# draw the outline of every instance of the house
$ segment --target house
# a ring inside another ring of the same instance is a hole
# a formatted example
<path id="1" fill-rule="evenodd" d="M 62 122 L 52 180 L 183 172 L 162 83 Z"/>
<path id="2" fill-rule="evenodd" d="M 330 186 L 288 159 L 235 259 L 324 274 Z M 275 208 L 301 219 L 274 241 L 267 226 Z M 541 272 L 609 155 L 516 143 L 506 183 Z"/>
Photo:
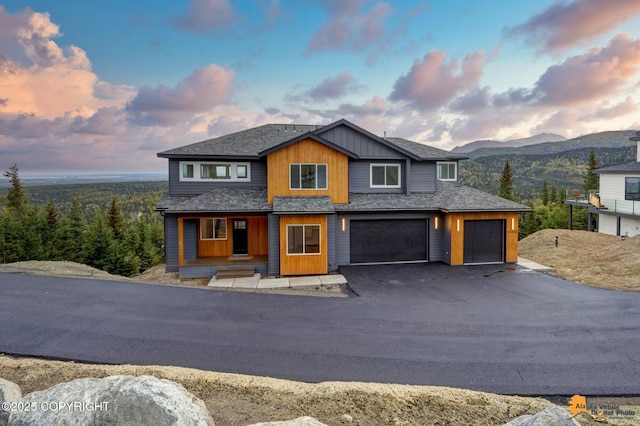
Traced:
<path id="1" fill-rule="evenodd" d="M 400 138 L 380 137 L 346 120 L 340 120 L 325 126 L 309 125 L 269 124 L 158 153 L 159 157 L 169 159 L 169 192 L 156 207 L 164 217 L 167 271 L 179 271 L 181 277 L 210 277 L 229 265 L 246 264 L 265 275 L 278 276 L 326 274 L 344 265 L 398 262 L 445 262 L 451 265 L 486 263 L 516 262 L 518 253 L 518 212 L 530 210 L 526 206 L 458 184 L 458 162 L 466 157 Z"/>
<path id="2" fill-rule="evenodd" d="M 594 173 L 599 174 L 600 183 L 599 196 L 590 196 L 589 212 L 598 214 L 598 232 L 612 235 L 625 236 L 634 236 L 640 234 L 640 132 L 636 132 L 636 136 L 629 139 L 638 143 L 637 161 L 621 165 L 612 166 L 594 170 Z"/>

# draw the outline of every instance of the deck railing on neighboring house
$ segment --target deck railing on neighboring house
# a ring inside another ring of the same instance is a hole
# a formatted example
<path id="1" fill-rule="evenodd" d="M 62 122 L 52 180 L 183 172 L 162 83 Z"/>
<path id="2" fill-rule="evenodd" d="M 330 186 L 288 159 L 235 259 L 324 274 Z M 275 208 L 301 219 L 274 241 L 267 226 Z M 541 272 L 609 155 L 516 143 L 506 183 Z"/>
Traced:
<path id="1" fill-rule="evenodd" d="M 636 201 L 613 199 L 600 199 L 600 209 L 605 209 L 609 211 L 624 214 L 635 215 L 640 216 L 640 201 Z"/>

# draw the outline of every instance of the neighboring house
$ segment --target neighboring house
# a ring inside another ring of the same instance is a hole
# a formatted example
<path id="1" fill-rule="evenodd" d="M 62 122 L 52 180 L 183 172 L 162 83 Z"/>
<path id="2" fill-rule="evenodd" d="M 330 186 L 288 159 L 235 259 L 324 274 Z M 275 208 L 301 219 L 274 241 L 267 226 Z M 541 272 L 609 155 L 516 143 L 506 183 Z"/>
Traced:
<path id="1" fill-rule="evenodd" d="M 466 157 L 403 139 L 379 137 L 345 120 L 341 120 L 325 126 L 269 124 L 162 152 L 157 156 L 169 159 L 169 192 L 156 207 L 164 216 L 167 271 L 179 271 L 181 277 L 209 277 L 231 264 L 249 264 L 262 274 L 275 276 L 325 274 L 343 265 L 400 262 L 445 262 L 452 265 L 486 263 L 517 262 L 518 212 L 531 210 L 523 205 L 458 184 L 458 161 Z"/>
<path id="2" fill-rule="evenodd" d="M 599 197 L 590 197 L 589 212 L 598 214 L 598 232 L 612 235 L 627 236 L 631 237 L 640 234 L 640 132 L 636 132 L 636 136 L 629 139 L 638 143 L 637 162 L 597 169 L 593 172 L 600 175 L 600 182 Z"/>

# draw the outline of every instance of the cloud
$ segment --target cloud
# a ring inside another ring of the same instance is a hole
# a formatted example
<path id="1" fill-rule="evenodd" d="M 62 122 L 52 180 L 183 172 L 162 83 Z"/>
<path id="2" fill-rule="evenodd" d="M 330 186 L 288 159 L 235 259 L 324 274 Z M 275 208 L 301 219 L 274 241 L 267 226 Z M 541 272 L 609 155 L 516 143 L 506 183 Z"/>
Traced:
<path id="1" fill-rule="evenodd" d="M 71 112 L 90 115 L 100 108 L 119 104 L 132 95 L 131 87 L 115 86 L 101 81 L 91 70 L 91 64 L 85 52 L 76 46 L 60 46 L 51 39 L 60 36 L 58 25 L 51 22 L 49 14 L 36 12 L 26 8 L 14 14 L 10 14 L 0 6 L 0 43 L 3 53 L 0 57 L 0 92 L 3 100 L 0 104 L 0 113 L 22 115 L 33 115 L 51 119 Z"/>
<path id="2" fill-rule="evenodd" d="M 423 112 L 430 111 L 446 106 L 452 99 L 477 85 L 483 74 L 484 54 L 481 50 L 468 54 L 462 62 L 455 60 L 446 62 L 447 53 L 443 51 L 431 51 L 425 55 L 422 61 L 416 60 L 408 73 L 398 78 L 389 97 L 391 101 L 406 103 L 412 108 Z"/>
<path id="3" fill-rule="evenodd" d="M 95 114 L 90 117 L 83 117 L 79 116 L 73 119 L 69 126 L 69 131 L 73 133 L 81 133 L 97 135 L 115 135 L 125 130 L 126 126 L 125 114 L 119 107 L 105 107 L 98 110 Z"/>
<path id="4" fill-rule="evenodd" d="M 326 78 L 318 85 L 307 92 L 306 95 L 316 102 L 323 102 L 334 99 L 338 99 L 349 93 L 357 92 L 361 87 L 349 71 L 344 71 L 336 76 Z"/>
<path id="5" fill-rule="evenodd" d="M 530 18 L 527 22 L 504 30 L 507 36 L 525 36 L 530 43 L 536 46 L 542 51 L 558 52 L 594 39 L 614 29 L 618 26 L 640 15 L 640 3 L 636 0 L 575 0 L 568 3 L 564 1 L 556 2 L 540 13 Z"/>
<path id="6" fill-rule="evenodd" d="M 551 67 L 539 78 L 530 94 L 524 97 L 524 100 L 540 105 L 567 106 L 614 96 L 629 88 L 632 78 L 637 75 L 640 68 L 640 40 L 632 40 L 627 34 L 619 34 L 605 47 L 601 49 L 590 49 L 583 55 L 570 57 L 560 64 Z"/>
<path id="7" fill-rule="evenodd" d="M 614 119 L 623 116 L 636 113 L 638 109 L 638 106 L 629 95 L 623 102 L 612 105 L 607 102 L 603 102 L 595 111 L 577 118 L 578 120 L 588 122 L 599 119 Z"/>
<path id="8" fill-rule="evenodd" d="M 126 105 L 126 109 L 132 121 L 137 124 L 145 126 L 153 125 L 166 126 L 173 125 L 185 120 L 194 113 L 207 111 L 219 105 L 229 102 L 233 94 L 233 87 L 234 71 L 212 64 L 205 68 L 197 69 L 188 77 L 182 81 L 175 87 L 171 88 L 161 85 L 155 87 L 145 86 L 141 87 L 136 96 Z"/>
<path id="9" fill-rule="evenodd" d="M 374 42 L 382 39 L 385 34 L 384 21 L 393 13 L 389 4 L 383 2 L 377 3 L 367 11 L 363 11 L 365 0 L 324 0 L 320 3 L 327 10 L 328 18 L 321 28 L 312 35 L 307 47 L 307 53 L 315 53 L 342 49 L 351 50 L 362 50 Z"/>
<path id="10" fill-rule="evenodd" d="M 174 15 L 171 19 L 172 24 L 177 28 L 185 31 L 194 32 L 206 32 L 230 27 L 236 23 L 240 17 L 234 12 L 229 0 L 192 0 L 187 7 L 180 15 Z"/>

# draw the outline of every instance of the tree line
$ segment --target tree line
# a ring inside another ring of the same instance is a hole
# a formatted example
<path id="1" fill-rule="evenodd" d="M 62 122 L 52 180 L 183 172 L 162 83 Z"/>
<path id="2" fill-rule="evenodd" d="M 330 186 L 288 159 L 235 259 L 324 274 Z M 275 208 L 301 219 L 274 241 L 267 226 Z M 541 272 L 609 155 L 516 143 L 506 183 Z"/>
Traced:
<path id="1" fill-rule="evenodd" d="M 112 196 L 109 205 L 103 207 L 92 203 L 90 207 L 81 204 L 77 196 L 68 202 L 56 204 L 50 199 L 43 203 L 33 203 L 20 179 L 17 164 L 2 174 L 9 179 L 11 185 L 4 196 L 0 198 L 0 260 L 3 264 L 28 260 L 72 261 L 86 264 L 111 273 L 126 276 L 135 275 L 163 261 L 163 230 L 159 215 L 152 213 L 123 214 L 117 196 Z M 159 195 L 152 204 L 157 203 Z"/>
<path id="2" fill-rule="evenodd" d="M 556 229 L 567 228 L 569 220 L 569 207 L 563 203 L 567 198 L 582 196 L 580 189 L 573 188 L 570 195 L 565 187 L 558 188 L 555 183 L 549 186 L 546 179 L 543 179 L 542 186 L 536 194 L 528 200 L 524 201 L 518 199 L 514 194 L 514 174 L 507 158 L 499 181 L 498 196 L 515 201 L 525 202 L 533 211 L 520 213 L 519 224 L 519 238 L 521 239 L 542 229 Z M 594 172 L 599 166 L 593 150 L 589 153 L 588 165 L 583 169 L 582 184 L 585 194 L 599 189 L 599 176 Z M 581 230 L 589 229 L 589 218 L 587 206 L 583 207 L 574 207 L 572 214 L 572 229 Z M 595 229 L 595 224 L 591 223 L 591 229 Z"/>

